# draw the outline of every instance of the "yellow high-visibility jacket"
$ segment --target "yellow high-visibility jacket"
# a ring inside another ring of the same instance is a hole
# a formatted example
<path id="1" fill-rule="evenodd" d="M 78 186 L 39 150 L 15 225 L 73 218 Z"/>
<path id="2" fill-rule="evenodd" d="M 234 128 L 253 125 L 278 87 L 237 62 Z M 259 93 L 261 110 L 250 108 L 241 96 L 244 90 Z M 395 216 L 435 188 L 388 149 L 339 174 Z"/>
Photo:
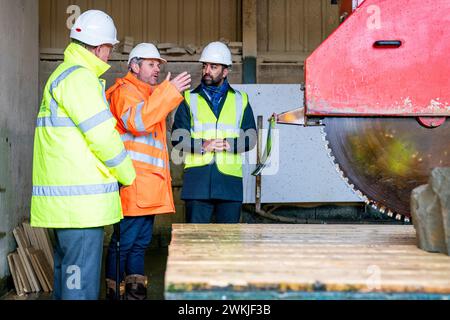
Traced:
<path id="1" fill-rule="evenodd" d="M 31 224 L 35 227 L 58 228 L 90 228 L 113 224 L 121 220 L 122 213 L 118 182 L 124 185 L 130 185 L 134 181 L 136 174 L 119 134 L 115 129 L 116 121 L 110 112 L 105 96 L 104 82 L 98 78 L 109 69 L 108 65 L 80 45 L 72 43 L 66 48 L 64 61 L 50 77 L 45 87 L 42 102 L 38 116 L 35 134 L 33 166 L 33 184 L 31 208 Z"/>

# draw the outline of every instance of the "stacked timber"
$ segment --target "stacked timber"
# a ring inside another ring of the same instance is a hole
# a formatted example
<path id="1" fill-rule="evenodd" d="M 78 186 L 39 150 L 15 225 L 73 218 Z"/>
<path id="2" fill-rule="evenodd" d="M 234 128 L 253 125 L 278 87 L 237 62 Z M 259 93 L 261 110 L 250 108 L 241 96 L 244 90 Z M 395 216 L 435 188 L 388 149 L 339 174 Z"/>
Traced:
<path id="1" fill-rule="evenodd" d="M 32 228 L 28 222 L 23 222 L 21 226 L 16 227 L 12 232 L 17 243 L 17 251 L 9 254 L 7 258 L 13 281 L 16 293 L 20 296 L 30 293 L 34 293 L 42 291 L 48 293 L 53 291 L 53 254 L 52 245 L 47 230 L 42 228 Z"/>
<path id="2" fill-rule="evenodd" d="M 129 36 L 127 36 L 120 42 L 119 52 L 123 54 L 130 54 L 134 46 L 134 38 Z"/>

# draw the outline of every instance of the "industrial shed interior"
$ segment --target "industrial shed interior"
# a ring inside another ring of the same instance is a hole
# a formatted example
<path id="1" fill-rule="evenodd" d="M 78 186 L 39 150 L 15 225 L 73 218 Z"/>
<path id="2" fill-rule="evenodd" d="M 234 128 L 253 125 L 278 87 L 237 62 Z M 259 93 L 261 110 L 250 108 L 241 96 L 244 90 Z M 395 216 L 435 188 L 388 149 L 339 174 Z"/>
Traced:
<path id="1" fill-rule="evenodd" d="M 341 172 L 330 159 L 329 151 L 323 145 L 324 131 L 318 127 L 305 128 L 281 125 L 288 122 L 280 118 L 280 132 L 274 147 L 279 154 L 278 174 L 256 179 L 251 175 L 254 168 L 244 167 L 244 206 L 241 219 L 243 226 L 186 226 L 185 206 L 180 196 L 183 185 L 183 165 L 171 164 L 172 185 L 176 214 L 157 217 L 146 265 L 150 278 L 149 299 L 220 299 L 224 298 L 279 299 L 367 298 L 360 284 L 380 268 L 386 271 L 387 284 L 376 288 L 375 299 L 403 298 L 448 298 L 450 294 L 450 262 L 448 256 L 440 255 L 432 257 L 416 248 L 416 237 L 409 213 L 398 218 L 383 206 L 374 206 L 347 181 L 341 179 Z M 198 61 L 205 45 L 212 41 L 223 41 L 231 49 L 233 65 L 229 80 L 231 85 L 248 92 L 255 115 L 263 120 L 259 129 L 268 128 L 268 118 L 275 112 L 279 114 L 308 105 L 303 93 L 305 81 L 305 61 L 348 17 L 359 1 L 330 0 L 0 0 L 0 30 L 8 30 L 0 32 L 0 106 L 0 296 L 9 299 L 50 299 L 51 284 L 43 278 L 52 276 L 50 271 L 41 269 L 39 278 L 44 284 L 38 294 L 17 296 L 8 262 L 8 255 L 16 250 L 18 237 L 30 245 L 32 236 L 42 249 L 43 255 L 28 253 L 36 263 L 43 259 L 50 263 L 52 235 L 34 234 L 24 221 L 29 220 L 32 180 L 33 142 L 36 118 L 45 85 L 49 77 L 64 58 L 64 51 L 69 42 L 70 27 L 81 13 L 89 9 L 103 10 L 113 18 L 117 28 L 120 44 L 110 58 L 111 69 L 103 75 L 108 87 L 128 71 L 128 55 L 133 47 L 142 42 L 155 43 L 168 64 L 162 66 L 160 79 L 164 79 L 167 73 L 178 74 L 187 70 L 192 76 L 194 87 L 201 81 L 201 65 Z M 449 132 L 448 109 L 446 114 L 437 113 L 436 117 L 447 117 L 446 123 L 434 131 Z M 429 270 L 418 272 L 417 283 L 407 286 L 416 266 Z M 414 286 L 427 289 L 416 296 L 408 296 Z M 111 225 L 105 231 L 105 249 L 112 232 Z M 242 260 L 252 266 L 254 273 L 240 267 Z M 225 260 L 222 273 L 217 274 L 215 266 Z M 314 255 L 317 268 L 311 266 L 309 254 Z M 166 121 L 170 130 L 174 116 L 173 112 Z M 23 226 L 22 235 L 13 232 L 18 225 Z M 442 159 L 449 168 L 450 163 L 446 152 Z M 274 263 L 291 256 L 282 266 Z M 333 285 L 318 283 L 316 279 L 324 279 Z M 328 135 L 335 134 L 330 120 Z M 410 256 L 417 260 L 415 267 L 410 265 Z M 290 264 L 298 268 L 298 273 L 292 274 Z M 284 225 L 285 233 L 276 228 L 277 224 Z M 375 268 L 372 260 L 375 255 L 379 259 Z M 347 294 L 355 289 L 361 296 Z M 388 252 L 378 251 L 382 247 L 389 248 Z M 400 256 L 398 264 L 390 261 Z M 365 0 L 385 4 L 382 0 Z M 212 249 L 221 247 L 221 254 Z M 239 273 L 248 274 L 241 280 Z M 448 137 L 438 141 L 448 143 Z M 316 269 L 311 275 L 307 272 L 312 268 Z M 348 274 L 340 273 L 346 267 Z M 358 268 L 362 264 L 364 275 Z M 256 149 L 250 156 L 256 157 Z"/>

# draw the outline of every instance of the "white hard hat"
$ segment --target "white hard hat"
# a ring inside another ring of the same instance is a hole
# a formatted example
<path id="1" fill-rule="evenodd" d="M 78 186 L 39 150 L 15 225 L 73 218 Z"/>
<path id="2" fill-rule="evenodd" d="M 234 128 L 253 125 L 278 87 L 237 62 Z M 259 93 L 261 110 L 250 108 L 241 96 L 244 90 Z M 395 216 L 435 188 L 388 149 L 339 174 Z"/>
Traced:
<path id="1" fill-rule="evenodd" d="M 220 42 L 210 42 L 204 49 L 200 58 L 199 62 L 208 63 L 213 63 L 220 64 L 228 66 L 232 66 L 232 57 L 231 52 L 228 47 L 224 43 Z"/>
<path id="2" fill-rule="evenodd" d="M 117 30 L 111 17 L 102 11 L 96 10 L 88 10 L 79 16 L 71 30 L 70 37 L 88 45 L 93 46 L 97 46 L 107 44 L 115 45 L 119 43 L 117 39 Z"/>
<path id="3" fill-rule="evenodd" d="M 136 46 L 131 52 L 129 56 L 128 63 L 129 65 L 133 58 L 154 59 L 160 60 L 163 63 L 167 63 L 166 59 L 161 58 L 160 54 L 156 46 L 150 43 L 141 43 Z"/>

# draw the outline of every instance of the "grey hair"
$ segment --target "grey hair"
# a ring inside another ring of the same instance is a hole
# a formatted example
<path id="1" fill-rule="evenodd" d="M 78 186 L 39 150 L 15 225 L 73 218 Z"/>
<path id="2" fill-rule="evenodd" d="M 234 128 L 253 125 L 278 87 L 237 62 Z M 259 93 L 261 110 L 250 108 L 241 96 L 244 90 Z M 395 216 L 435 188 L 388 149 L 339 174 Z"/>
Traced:
<path id="1" fill-rule="evenodd" d="M 131 65 L 133 64 L 138 64 L 140 67 L 141 65 L 144 60 L 143 58 L 135 57 L 133 58 L 132 58 L 128 66 L 129 71 L 133 70 L 131 69 Z"/>
<path id="2" fill-rule="evenodd" d="M 92 46 L 75 39 L 71 39 L 71 42 L 79 45 L 83 47 L 88 50 L 92 50 L 96 48 L 96 46 Z"/>

